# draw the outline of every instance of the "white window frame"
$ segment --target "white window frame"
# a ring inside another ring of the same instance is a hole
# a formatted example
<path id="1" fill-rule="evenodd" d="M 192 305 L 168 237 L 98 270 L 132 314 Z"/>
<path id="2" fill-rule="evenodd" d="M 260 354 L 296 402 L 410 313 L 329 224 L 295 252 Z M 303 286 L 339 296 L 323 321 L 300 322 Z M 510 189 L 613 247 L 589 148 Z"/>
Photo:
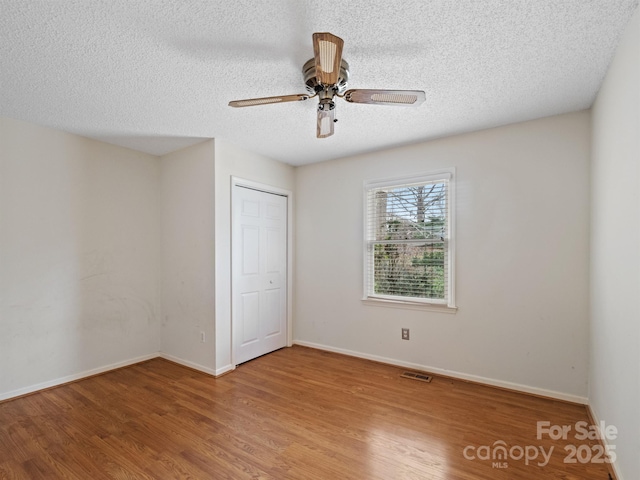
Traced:
<path id="1" fill-rule="evenodd" d="M 420 174 L 364 181 L 363 193 L 363 302 L 374 305 L 426 309 L 435 309 L 452 313 L 457 310 L 455 298 L 455 167 Z M 372 286 L 373 278 L 370 278 L 370 270 L 369 266 L 371 246 L 376 242 L 368 237 L 369 227 L 368 196 L 369 191 L 377 188 L 399 186 L 412 183 L 428 183 L 442 180 L 447 180 L 447 229 L 445 233 L 445 242 L 447 246 L 447 263 L 445 267 L 447 271 L 447 294 L 445 300 L 414 298 L 374 294 Z"/>

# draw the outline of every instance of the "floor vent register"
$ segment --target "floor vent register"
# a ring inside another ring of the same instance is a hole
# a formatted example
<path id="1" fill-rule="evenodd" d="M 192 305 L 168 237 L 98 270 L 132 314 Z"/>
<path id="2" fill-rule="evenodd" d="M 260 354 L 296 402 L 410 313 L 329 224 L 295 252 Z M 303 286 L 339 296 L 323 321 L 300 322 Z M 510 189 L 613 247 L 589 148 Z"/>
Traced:
<path id="1" fill-rule="evenodd" d="M 430 383 L 433 377 L 430 375 L 414 372 L 403 372 L 400 376 L 404 378 L 406 378 L 420 381 Z"/>

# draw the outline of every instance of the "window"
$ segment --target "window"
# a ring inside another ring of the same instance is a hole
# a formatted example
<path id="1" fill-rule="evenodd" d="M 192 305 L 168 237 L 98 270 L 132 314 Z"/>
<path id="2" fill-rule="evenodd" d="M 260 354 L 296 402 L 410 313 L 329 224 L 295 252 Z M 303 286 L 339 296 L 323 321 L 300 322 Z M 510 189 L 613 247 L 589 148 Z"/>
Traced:
<path id="1" fill-rule="evenodd" d="M 417 177 L 403 178 L 365 183 L 365 298 L 395 302 L 441 305 L 454 308 L 453 255 L 453 191 L 453 169 Z"/>

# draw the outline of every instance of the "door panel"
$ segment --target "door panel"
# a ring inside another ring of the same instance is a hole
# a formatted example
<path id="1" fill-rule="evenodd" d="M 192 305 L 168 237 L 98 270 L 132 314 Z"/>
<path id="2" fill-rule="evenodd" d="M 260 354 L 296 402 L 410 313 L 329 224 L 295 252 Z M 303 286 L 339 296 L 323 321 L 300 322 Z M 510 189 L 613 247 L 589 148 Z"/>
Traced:
<path id="1" fill-rule="evenodd" d="M 259 274 L 259 237 L 260 235 L 259 228 L 255 226 L 242 225 L 242 240 L 241 244 L 242 252 L 242 274 L 245 276 Z"/>
<path id="2" fill-rule="evenodd" d="M 286 280 L 287 264 L 287 197 L 268 193 L 234 185 L 233 196 L 232 255 L 232 310 L 234 364 L 238 364 L 285 346 L 287 341 L 286 320 L 287 291 Z"/>
<path id="3" fill-rule="evenodd" d="M 259 217 L 259 209 L 260 203 L 256 201 L 248 200 L 242 200 L 242 215 L 247 216 Z"/>
<path id="4" fill-rule="evenodd" d="M 270 274 L 276 274 L 285 273 L 281 270 L 287 266 L 283 266 L 283 260 L 281 257 L 281 232 L 277 229 L 269 228 L 265 230 L 266 238 L 266 247 L 265 251 L 266 257 L 265 261 L 266 265 L 266 272 Z"/>
<path id="5" fill-rule="evenodd" d="M 259 335 L 259 325 L 258 321 L 259 317 L 259 292 L 249 292 L 241 294 L 241 305 L 239 314 L 242 325 L 242 334 L 241 345 L 246 345 L 253 342 L 258 341 Z"/>
<path id="6" fill-rule="evenodd" d="M 280 303 L 281 289 L 270 289 L 265 292 L 265 321 L 264 328 L 266 338 L 281 333 L 281 329 L 280 320 L 282 313 L 280 310 Z"/>

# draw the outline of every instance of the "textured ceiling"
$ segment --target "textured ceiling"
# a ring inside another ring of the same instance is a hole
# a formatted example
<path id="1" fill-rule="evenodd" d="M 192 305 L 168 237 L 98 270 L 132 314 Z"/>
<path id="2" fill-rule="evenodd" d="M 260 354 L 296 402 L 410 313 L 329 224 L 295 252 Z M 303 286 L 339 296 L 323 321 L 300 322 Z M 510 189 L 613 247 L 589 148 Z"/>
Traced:
<path id="1" fill-rule="evenodd" d="M 249 150 L 296 165 L 304 164 L 464 132 L 587 108 L 592 104 L 619 39 L 639 0 L 489 0 L 319 1 L 285 0 L 183 1 L 165 0 L 0 0 L 0 115 L 41 124 L 155 154 L 163 154 L 207 138 L 221 138 Z M 425 89 L 427 101 L 418 108 L 349 104 L 338 99 L 336 133 L 332 138 L 315 139 L 315 100 L 238 109 L 226 106 L 231 99 L 305 93 L 300 68 L 312 55 L 311 33 L 325 30 L 345 39 L 344 56 L 351 66 L 349 88 Z"/>

